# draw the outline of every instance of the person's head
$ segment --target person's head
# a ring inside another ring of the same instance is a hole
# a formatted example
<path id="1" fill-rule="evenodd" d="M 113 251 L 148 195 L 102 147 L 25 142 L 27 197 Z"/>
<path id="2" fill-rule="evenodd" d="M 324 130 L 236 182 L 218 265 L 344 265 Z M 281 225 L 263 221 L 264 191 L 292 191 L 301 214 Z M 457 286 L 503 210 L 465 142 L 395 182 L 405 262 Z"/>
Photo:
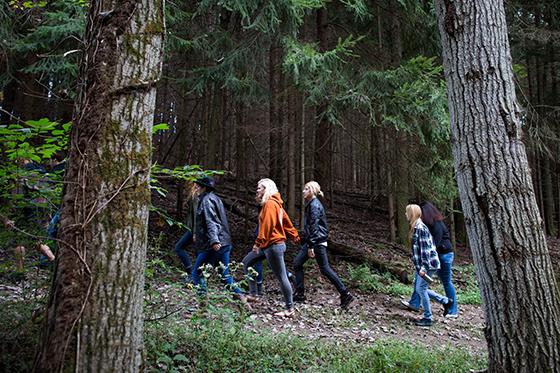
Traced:
<path id="1" fill-rule="evenodd" d="M 270 198 L 270 197 L 278 192 L 277 186 L 273 180 L 265 178 L 258 181 L 257 185 L 256 196 L 257 201 L 263 206 Z"/>
<path id="2" fill-rule="evenodd" d="M 443 221 L 444 217 L 442 213 L 430 202 L 424 202 L 420 204 L 420 205 L 422 217 L 422 221 L 427 224 L 432 225 L 434 221 Z"/>
<path id="3" fill-rule="evenodd" d="M 409 238 L 410 240 L 410 236 L 411 236 L 415 226 L 417 220 L 421 218 L 422 214 L 420 206 L 415 204 L 410 204 L 406 206 L 406 210 L 405 214 L 408 221 L 410 225 Z"/>
<path id="4" fill-rule="evenodd" d="M 412 225 L 414 225 L 417 220 L 422 217 L 422 212 L 420 206 L 415 204 L 410 204 L 406 206 L 406 209 L 405 214 L 408 222 Z"/>
<path id="5" fill-rule="evenodd" d="M 304 185 L 303 194 L 304 199 L 308 201 L 318 196 L 319 196 L 323 197 L 324 195 L 319 184 L 314 181 L 310 181 Z"/>
<path id="6" fill-rule="evenodd" d="M 211 191 L 215 189 L 215 182 L 213 178 L 207 176 L 203 176 L 198 178 L 194 181 L 194 194 L 199 195 L 207 191 Z"/>

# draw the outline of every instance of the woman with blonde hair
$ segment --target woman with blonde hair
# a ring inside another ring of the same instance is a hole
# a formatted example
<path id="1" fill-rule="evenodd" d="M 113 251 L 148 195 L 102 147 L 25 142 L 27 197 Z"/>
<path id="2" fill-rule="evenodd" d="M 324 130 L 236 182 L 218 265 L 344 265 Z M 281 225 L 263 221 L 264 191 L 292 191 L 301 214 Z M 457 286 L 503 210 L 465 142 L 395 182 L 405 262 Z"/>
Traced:
<path id="1" fill-rule="evenodd" d="M 303 191 L 303 196 L 306 202 L 305 206 L 304 221 L 304 240 L 294 261 L 295 279 L 295 294 L 294 299 L 297 303 L 306 301 L 304 283 L 304 264 L 310 258 L 315 258 L 322 274 L 335 286 L 340 295 L 340 306 L 345 310 L 354 299 L 354 296 L 348 291 L 332 268 L 330 266 L 328 261 L 327 250 L 328 229 L 327 220 L 324 208 L 317 196 L 324 196 L 320 186 L 316 181 L 311 181 L 305 184 Z"/>
<path id="2" fill-rule="evenodd" d="M 257 237 L 253 246 L 253 250 L 243 259 L 244 273 L 248 276 L 249 268 L 265 258 L 280 283 L 281 290 L 283 294 L 285 303 L 285 310 L 275 313 L 275 316 L 290 317 L 294 315 L 292 287 L 288 279 L 284 258 L 286 247 L 285 239 L 287 235 L 297 245 L 300 241 L 299 236 L 283 206 L 283 202 L 275 183 L 270 179 L 267 178 L 259 180 L 257 184 L 256 196 L 262 208 L 259 214 L 259 224 Z M 253 293 L 257 285 L 254 281 L 249 280 L 250 293 Z"/>
<path id="3" fill-rule="evenodd" d="M 436 249 L 430 232 L 428 228 L 421 219 L 422 214 L 420 206 L 415 204 L 406 205 L 406 217 L 410 225 L 409 238 L 411 245 L 411 258 L 416 270 L 416 276 L 414 286 L 414 290 L 420 297 L 422 306 L 424 310 L 424 317 L 414 323 L 418 326 L 428 327 L 433 324 L 430 302 L 430 296 L 443 305 L 447 312 L 453 302 L 448 298 L 440 295 L 433 291 L 428 289 L 432 276 L 440 267 L 440 263 Z"/>

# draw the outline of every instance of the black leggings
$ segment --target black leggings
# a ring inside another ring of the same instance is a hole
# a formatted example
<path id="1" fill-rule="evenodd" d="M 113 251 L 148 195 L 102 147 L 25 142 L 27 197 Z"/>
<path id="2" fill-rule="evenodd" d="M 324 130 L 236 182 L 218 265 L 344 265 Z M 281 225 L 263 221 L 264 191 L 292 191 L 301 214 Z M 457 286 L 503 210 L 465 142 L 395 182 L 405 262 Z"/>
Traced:
<path id="1" fill-rule="evenodd" d="M 326 247 L 322 245 L 318 245 L 314 247 L 315 258 L 322 274 L 333 284 L 341 295 L 347 293 L 347 290 L 335 272 L 329 265 Z M 303 295 L 305 291 L 304 286 L 304 272 L 303 267 L 305 262 L 309 259 L 308 252 L 308 245 L 302 245 L 294 261 L 295 279 L 296 282 L 295 287 L 296 294 Z"/>

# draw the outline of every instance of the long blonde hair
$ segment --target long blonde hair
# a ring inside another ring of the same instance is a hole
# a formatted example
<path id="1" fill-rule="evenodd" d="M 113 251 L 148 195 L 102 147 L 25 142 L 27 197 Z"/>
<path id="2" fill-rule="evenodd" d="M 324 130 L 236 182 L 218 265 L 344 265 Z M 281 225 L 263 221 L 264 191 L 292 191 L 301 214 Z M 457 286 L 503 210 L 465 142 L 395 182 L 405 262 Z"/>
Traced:
<path id="1" fill-rule="evenodd" d="M 305 187 L 303 188 L 308 187 L 313 195 L 313 196 L 317 196 L 324 197 L 324 194 L 321 190 L 321 188 L 319 184 L 315 181 L 309 181 L 303 186 Z"/>
<path id="2" fill-rule="evenodd" d="M 257 184 L 258 185 L 262 185 L 265 189 L 264 193 L 261 199 L 260 204 L 263 205 L 270 199 L 272 195 L 278 193 L 278 190 L 276 185 L 274 181 L 268 178 L 262 178 L 264 179 L 259 180 Z"/>
<path id="3" fill-rule="evenodd" d="M 421 219 L 422 214 L 420 206 L 415 204 L 410 204 L 406 206 L 406 217 L 410 225 L 408 239 L 409 237 L 409 241 L 411 241 L 412 236 L 416 223 L 419 219 Z"/>

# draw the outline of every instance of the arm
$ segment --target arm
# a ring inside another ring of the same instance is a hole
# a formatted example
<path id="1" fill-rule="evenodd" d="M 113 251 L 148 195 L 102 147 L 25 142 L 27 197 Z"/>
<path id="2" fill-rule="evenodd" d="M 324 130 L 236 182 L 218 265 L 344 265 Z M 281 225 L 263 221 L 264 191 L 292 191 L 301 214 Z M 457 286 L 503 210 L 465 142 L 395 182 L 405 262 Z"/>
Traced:
<path id="1" fill-rule="evenodd" d="M 307 236 L 307 242 L 309 242 L 310 246 L 313 247 L 319 243 L 320 234 L 319 229 L 320 219 L 322 214 L 325 214 L 321 204 L 317 201 L 313 201 L 313 202 L 310 206 L 310 221 L 308 222 L 309 226 L 309 231 L 310 233 L 308 238 Z"/>
<path id="2" fill-rule="evenodd" d="M 430 260 L 429 255 L 430 254 L 429 250 L 433 244 L 430 232 L 426 229 L 418 229 L 418 243 L 420 255 L 420 272 L 427 272 L 427 269 L 430 268 L 429 261 Z"/>
<path id="3" fill-rule="evenodd" d="M 295 243 L 297 244 L 300 242 L 300 238 L 298 232 L 294 227 L 288 215 L 284 210 L 283 213 L 283 220 L 282 224 L 285 232 L 290 239 Z"/>
<path id="4" fill-rule="evenodd" d="M 444 231 L 442 225 L 444 223 L 439 223 L 434 221 L 434 224 L 432 225 L 432 229 L 430 229 L 433 238 L 433 242 L 436 247 L 437 248 L 442 246 L 442 240 Z"/>
<path id="5" fill-rule="evenodd" d="M 412 239 L 412 260 L 414 265 L 417 272 L 421 272 L 421 253 L 419 245 L 418 231 L 419 230 L 415 228 L 413 232 Z"/>
<path id="6" fill-rule="evenodd" d="M 204 215 L 204 219 L 206 223 L 206 230 L 208 241 L 212 247 L 215 243 L 220 243 L 218 236 L 219 230 L 219 224 L 218 217 L 214 203 L 209 197 L 206 197 L 202 203 L 204 203 L 202 211 Z"/>
<path id="7" fill-rule="evenodd" d="M 259 248 L 263 248 L 266 243 L 271 235 L 274 227 L 276 223 L 277 209 L 275 208 L 276 204 L 273 202 L 267 202 L 263 207 L 260 214 L 259 219 L 259 224 L 257 237 L 255 241 L 255 246 Z"/>

